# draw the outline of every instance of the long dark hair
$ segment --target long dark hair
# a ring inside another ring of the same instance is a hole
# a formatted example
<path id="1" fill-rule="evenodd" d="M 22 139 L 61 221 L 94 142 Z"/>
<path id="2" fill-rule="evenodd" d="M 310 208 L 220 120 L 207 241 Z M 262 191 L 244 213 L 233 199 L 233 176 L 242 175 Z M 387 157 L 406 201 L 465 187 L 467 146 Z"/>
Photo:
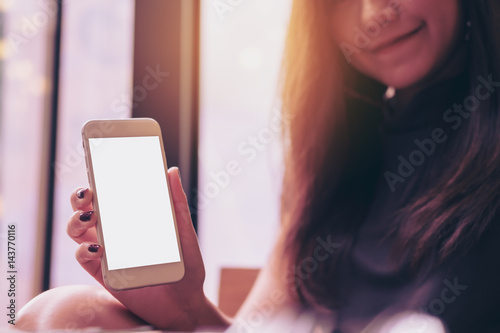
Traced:
<path id="1" fill-rule="evenodd" d="M 285 169 L 281 206 L 281 215 L 284 231 L 281 243 L 287 282 L 294 295 L 305 304 L 330 308 L 341 306 L 342 300 L 337 283 L 341 265 L 350 249 L 374 192 L 379 156 L 376 150 L 378 113 L 367 110 L 378 106 L 366 101 L 379 100 L 384 87 L 368 78 L 353 73 L 340 51 L 330 38 L 324 0 L 294 0 L 283 64 L 282 96 L 284 117 Z M 496 90 L 489 99 L 481 103 L 480 109 L 472 113 L 458 139 L 447 145 L 454 158 L 441 175 L 440 180 L 413 197 L 395 214 L 400 222 L 397 231 L 395 249 L 417 266 L 429 253 L 437 253 L 439 263 L 457 254 L 458 249 L 467 249 L 479 239 L 499 210 L 500 202 L 500 94 Z M 468 73 L 470 85 L 469 91 L 473 96 L 478 77 L 500 79 L 500 3 L 495 0 L 464 0 L 464 9 L 471 23 L 470 32 Z M 315 267 L 299 278 L 290 273 L 313 257 L 319 241 L 340 244 L 326 261 L 317 260 Z"/>

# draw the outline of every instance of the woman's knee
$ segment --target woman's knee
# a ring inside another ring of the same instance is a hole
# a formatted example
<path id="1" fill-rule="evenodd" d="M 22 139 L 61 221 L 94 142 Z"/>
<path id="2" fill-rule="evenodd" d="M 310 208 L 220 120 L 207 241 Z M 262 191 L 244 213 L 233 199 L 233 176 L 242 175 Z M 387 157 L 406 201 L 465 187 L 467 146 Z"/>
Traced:
<path id="1" fill-rule="evenodd" d="M 49 290 L 39 295 L 26 304 L 20 311 L 15 327 L 26 330 L 55 329 L 63 329 L 70 330 L 88 327 L 117 328 L 127 328 L 140 326 L 146 324 L 132 313 L 103 288 L 98 286 L 65 286 Z"/>

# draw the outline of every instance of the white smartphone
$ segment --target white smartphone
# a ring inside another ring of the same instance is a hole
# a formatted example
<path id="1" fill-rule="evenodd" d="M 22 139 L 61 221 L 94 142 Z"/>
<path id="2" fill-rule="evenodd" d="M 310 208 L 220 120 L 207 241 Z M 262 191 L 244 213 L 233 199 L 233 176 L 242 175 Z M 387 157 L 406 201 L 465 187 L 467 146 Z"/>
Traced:
<path id="1" fill-rule="evenodd" d="M 90 187 L 93 191 L 93 206 L 97 219 L 96 230 L 99 243 L 103 245 L 104 251 L 101 264 L 104 281 L 107 287 L 117 291 L 176 282 L 182 279 L 185 270 L 167 171 L 167 167 L 160 127 L 155 120 L 147 118 L 114 120 L 92 120 L 85 123 L 82 128 L 83 143 Z"/>

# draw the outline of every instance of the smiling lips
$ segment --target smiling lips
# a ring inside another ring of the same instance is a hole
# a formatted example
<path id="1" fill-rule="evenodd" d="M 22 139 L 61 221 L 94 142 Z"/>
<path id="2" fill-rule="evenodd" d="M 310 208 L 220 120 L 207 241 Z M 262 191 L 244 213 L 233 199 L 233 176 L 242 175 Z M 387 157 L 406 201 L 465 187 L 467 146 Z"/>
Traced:
<path id="1" fill-rule="evenodd" d="M 422 23 L 421 25 L 407 33 L 394 37 L 384 40 L 367 49 L 368 52 L 373 53 L 377 53 L 387 48 L 397 44 L 402 41 L 406 40 L 415 35 L 421 30 L 424 28 L 425 24 L 426 23 Z"/>

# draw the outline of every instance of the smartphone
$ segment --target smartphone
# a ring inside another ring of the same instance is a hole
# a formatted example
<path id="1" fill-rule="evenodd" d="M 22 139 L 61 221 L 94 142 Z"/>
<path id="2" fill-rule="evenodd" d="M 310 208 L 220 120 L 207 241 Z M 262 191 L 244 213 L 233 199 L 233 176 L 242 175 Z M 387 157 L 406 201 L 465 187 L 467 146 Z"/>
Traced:
<path id="1" fill-rule="evenodd" d="M 93 205 L 97 220 L 96 228 L 98 241 L 105 248 L 101 264 L 104 281 L 108 288 L 116 291 L 172 283 L 182 279 L 185 270 L 167 171 L 167 163 L 159 124 L 154 119 L 144 118 L 113 120 L 92 120 L 85 123 L 82 128 L 83 145 L 90 187 L 93 191 Z"/>

